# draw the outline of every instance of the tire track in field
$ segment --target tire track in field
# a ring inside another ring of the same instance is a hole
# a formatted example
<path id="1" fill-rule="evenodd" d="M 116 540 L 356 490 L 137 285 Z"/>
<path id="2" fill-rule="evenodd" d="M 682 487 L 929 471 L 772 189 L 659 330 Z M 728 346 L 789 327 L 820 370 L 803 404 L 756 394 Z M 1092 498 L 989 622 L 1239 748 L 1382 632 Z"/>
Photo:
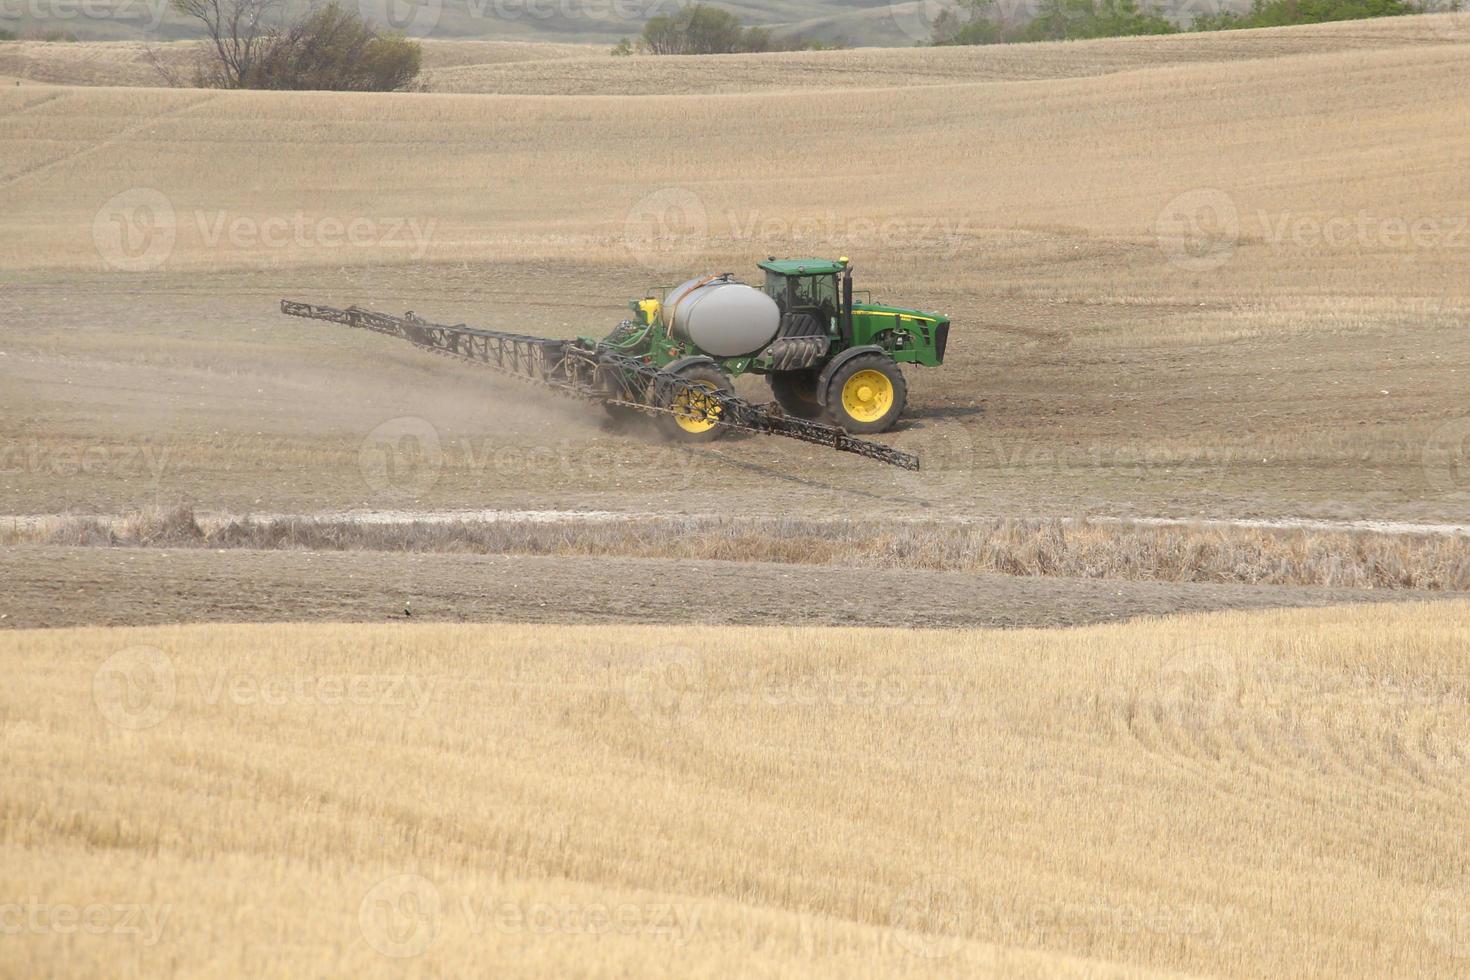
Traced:
<path id="1" fill-rule="evenodd" d="M 0 180 L 0 189 L 7 189 L 25 179 L 46 173 L 60 166 L 106 149 L 133 136 L 158 123 L 187 113 L 218 98 L 217 94 L 212 93 L 177 108 L 150 116 L 139 122 L 124 128 L 111 136 L 82 148 L 33 165 Z"/>
<path id="2" fill-rule="evenodd" d="M 1457 777 L 1470 765 L 1470 723 L 1458 728 L 1450 718 L 1451 734 L 1432 746 L 1430 733 L 1457 705 L 1452 702 L 1409 710 L 1402 691 L 1346 687 L 1346 705 L 1336 704 L 1338 688 L 1329 677 L 1323 690 L 1295 682 L 1264 701 L 1227 685 L 1202 700 L 1178 700 L 1141 691 L 1125 702 L 1115 732 L 1134 741 L 1148 755 L 1201 783 L 1221 798 L 1248 802 L 1263 796 L 1294 799 L 1311 806 L 1331 805 L 1331 789 L 1350 784 L 1362 791 L 1358 805 L 1384 816 L 1400 810 L 1409 796 L 1443 813 L 1446 827 L 1464 810 L 1470 786 Z M 1375 842 L 1359 830 L 1363 812 L 1342 813 L 1341 831 L 1368 847 Z M 1463 700 L 1458 705 L 1459 722 L 1467 722 Z"/>
<path id="3" fill-rule="evenodd" d="M 1367 778 L 1358 770 L 1339 761 L 1331 770 L 1279 765 L 1279 754 L 1268 750 L 1261 757 L 1242 748 L 1241 739 L 1255 738 L 1262 747 L 1268 744 L 1261 731 L 1248 725 L 1225 724 L 1208 737 L 1170 717 L 1168 710 L 1139 702 L 1124 727 L 1145 753 L 1201 786 L 1223 802 L 1249 809 L 1278 811 L 1331 806 L 1335 779 L 1344 777 L 1367 793 L 1357 798 L 1356 809 L 1337 812 L 1333 830 L 1338 839 L 1371 851 L 1382 845 L 1377 832 L 1382 823 L 1369 817 L 1369 808 L 1376 817 L 1400 812 L 1411 787 Z M 1463 799 L 1441 799 L 1440 804 L 1447 818 L 1445 826 L 1463 809 Z M 1444 846 L 1455 844 L 1447 835 Z"/>
<path id="4" fill-rule="evenodd" d="M 6 118 L 24 115 L 35 109 L 69 96 L 70 92 L 64 90 L 43 94 L 41 98 L 25 103 L 2 115 Z"/>

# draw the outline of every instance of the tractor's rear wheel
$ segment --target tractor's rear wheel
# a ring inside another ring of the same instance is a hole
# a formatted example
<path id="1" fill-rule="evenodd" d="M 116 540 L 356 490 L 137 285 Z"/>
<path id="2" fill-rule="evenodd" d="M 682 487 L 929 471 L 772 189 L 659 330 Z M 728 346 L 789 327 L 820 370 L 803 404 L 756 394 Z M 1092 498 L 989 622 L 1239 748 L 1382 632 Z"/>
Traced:
<path id="1" fill-rule="evenodd" d="M 907 386 L 899 366 L 890 356 L 877 353 L 857 355 L 841 366 L 829 380 L 826 391 L 826 408 L 829 419 L 850 433 L 867 434 L 886 431 L 895 424 L 906 406 Z"/>
<path id="2" fill-rule="evenodd" d="M 822 418 L 824 410 L 818 398 L 819 371 L 814 370 L 801 370 L 768 374 L 768 383 L 777 402 L 786 414 L 802 419 L 813 420 Z"/>
<path id="3" fill-rule="evenodd" d="M 717 403 L 702 396 L 701 391 L 733 394 L 733 384 L 724 372 L 710 364 L 694 364 L 678 372 L 678 376 L 688 382 L 693 387 L 671 386 L 661 397 L 659 407 L 667 410 L 658 413 L 658 424 L 669 438 L 685 442 L 710 442 L 724 435 L 725 429 L 717 423 L 722 409 Z"/>

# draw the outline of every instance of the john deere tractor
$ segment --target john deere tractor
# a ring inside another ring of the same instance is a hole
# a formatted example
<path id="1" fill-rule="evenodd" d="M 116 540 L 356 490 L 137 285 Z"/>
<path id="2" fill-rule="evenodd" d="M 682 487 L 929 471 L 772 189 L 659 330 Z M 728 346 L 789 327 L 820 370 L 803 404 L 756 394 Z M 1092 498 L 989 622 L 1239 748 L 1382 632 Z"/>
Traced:
<path id="1" fill-rule="evenodd" d="M 727 273 L 695 279 L 630 302 L 634 314 L 605 337 L 562 340 L 426 320 L 409 311 L 401 317 L 349 305 L 346 309 L 282 299 L 281 310 L 287 315 L 345 325 L 403 339 L 425 350 L 485 365 L 567 395 L 602 402 L 612 415 L 649 414 L 674 438 L 696 442 L 713 440 L 732 428 L 813 443 L 913 470 L 921 465 L 915 454 L 855 435 L 888 431 L 904 411 L 907 392 L 901 364 L 938 365 L 943 359 L 951 320 L 944 316 L 854 299 L 849 259 L 770 259 L 758 264 L 765 274 L 762 287 L 747 285 Z M 733 395 L 732 378 L 748 372 L 766 376 L 778 405 L 758 405 Z"/>
<path id="2" fill-rule="evenodd" d="M 695 279 L 629 302 L 635 316 L 598 343 L 692 382 L 675 393 L 659 419 L 668 434 L 686 441 L 707 441 L 723 435 L 717 403 L 701 398 L 699 390 L 732 392 L 732 378 L 749 372 L 765 376 L 779 405 L 791 417 L 832 422 L 853 434 L 888 431 L 905 411 L 907 388 L 901 364 L 940 365 L 944 356 L 951 321 L 946 316 L 854 299 L 852 265 L 848 259 L 772 258 L 758 264 L 765 274 L 761 288 L 744 284 L 728 273 Z"/>

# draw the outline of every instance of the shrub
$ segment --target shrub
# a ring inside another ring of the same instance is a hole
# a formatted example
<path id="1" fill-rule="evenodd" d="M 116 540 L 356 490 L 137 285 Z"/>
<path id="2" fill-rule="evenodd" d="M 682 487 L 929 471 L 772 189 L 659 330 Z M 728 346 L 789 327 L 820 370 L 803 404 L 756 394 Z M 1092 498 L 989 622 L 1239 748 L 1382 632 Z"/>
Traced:
<path id="1" fill-rule="evenodd" d="M 1401 0 L 1254 0 L 1251 12 L 1243 15 L 1228 10 L 1216 15 L 1202 15 L 1193 22 L 1192 29 L 1202 31 L 1271 27 L 1404 15 L 1419 12 Z"/>
<path id="2" fill-rule="evenodd" d="M 285 29 L 268 35 L 263 53 L 246 76 L 244 88 L 284 90 L 392 91 L 404 88 L 417 77 L 421 64 L 421 46 L 397 34 L 380 34 L 356 12 L 345 10 L 334 0 Z"/>
<path id="3" fill-rule="evenodd" d="M 611 50 L 614 56 L 630 55 L 637 51 L 660 55 L 748 53 L 774 51 L 839 49 L 846 46 L 842 41 L 822 42 L 799 36 L 775 39 L 765 27 L 744 27 L 736 16 L 722 9 L 699 3 L 683 7 L 674 13 L 652 17 L 646 22 L 642 36 L 635 45 L 624 38 Z"/>
<path id="4" fill-rule="evenodd" d="M 946 11 L 936 20 L 932 42 L 939 45 L 963 45 L 1086 39 L 1104 37 L 1169 34 L 1179 30 L 1163 16 L 1140 9 L 1137 0 L 1043 0 L 1035 18 L 1025 24 L 1007 23 L 994 15 L 995 0 L 965 0 L 967 17 Z"/>
<path id="5" fill-rule="evenodd" d="M 1176 33 L 1180 29 L 1159 14 L 1139 8 L 1137 0 L 1043 0 L 1035 18 L 1024 24 L 1006 22 L 995 0 L 961 0 L 964 14 L 945 9 L 935 21 L 931 39 L 934 45 L 966 45 L 1083 39 L 1120 36 Z M 1250 14 L 1239 14 L 1232 11 L 1196 16 L 1188 30 L 1207 31 L 1284 26 L 1400 15 L 1422 12 L 1404 0 L 1255 0 Z M 1461 0 L 1451 0 L 1457 8 Z"/>
<path id="6" fill-rule="evenodd" d="M 645 24 L 642 43 L 652 54 L 710 54 L 765 50 L 769 43 L 769 34 L 758 29 L 746 30 L 735 15 L 721 9 L 700 3 L 686 6 L 672 14 L 652 17 Z"/>
<path id="7" fill-rule="evenodd" d="M 283 27 L 267 26 L 273 0 L 172 0 L 175 9 L 202 22 L 210 38 L 209 52 L 196 68 L 196 84 L 208 87 L 295 90 L 392 91 L 410 87 L 421 69 L 421 45 L 396 34 L 380 32 L 356 12 L 343 7 L 336 0 Z"/>

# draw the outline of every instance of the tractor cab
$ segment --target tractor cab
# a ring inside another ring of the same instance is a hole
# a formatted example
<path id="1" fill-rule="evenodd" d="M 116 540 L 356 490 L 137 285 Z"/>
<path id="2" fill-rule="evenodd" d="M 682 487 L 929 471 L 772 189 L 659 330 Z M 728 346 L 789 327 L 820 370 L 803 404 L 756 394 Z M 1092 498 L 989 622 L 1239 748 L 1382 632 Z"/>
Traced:
<path id="1" fill-rule="evenodd" d="M 832 338 L 832 355 L 854 347 L 874 346 L 888 353 L 898 362 L 935 366 L 943 361 L 950 323 L 946 316 L 871 302 L 854 303 L 852 265 L 846 257 L 833 260 L 806 258 L 777 259 L 773 257 L 757 264 L 765 273 L 764 291 L 775 300 L 782 313 L 781 337 L 818 334 Z"/>
<path id="2" fill-rule="evenodd" d="M 766 375 L 778 403 L 788 414 L 803 418 L 832 420 L 852 433 L 886 432 L 905 410 L 907 387 L 900 364 L 937 365 L 943 360 L 950 322 L 946 316 L 870 302 L 854 303 L 852 265 L 846 257 L 835 259 L 771 257 L 757 265 L 764 271 L 763 291 L 778 305 L 781 314 L 779 332 L 765 352 L 751 363 L 750 369 Z"/>
<path id="3" fill-rule="evenodd" d="M 851 277 L 848 260 L 792 259 L 778 260 L 772 257 L 758 265 L 765 273 L 764 290 L 777 304 L 781 311 L 783 320 L 783 334 L 789 334 L 793 321 L 810 317 L 821 332 L 832 337 L 844 335 L 843 327 L 851 312 Z"/>

